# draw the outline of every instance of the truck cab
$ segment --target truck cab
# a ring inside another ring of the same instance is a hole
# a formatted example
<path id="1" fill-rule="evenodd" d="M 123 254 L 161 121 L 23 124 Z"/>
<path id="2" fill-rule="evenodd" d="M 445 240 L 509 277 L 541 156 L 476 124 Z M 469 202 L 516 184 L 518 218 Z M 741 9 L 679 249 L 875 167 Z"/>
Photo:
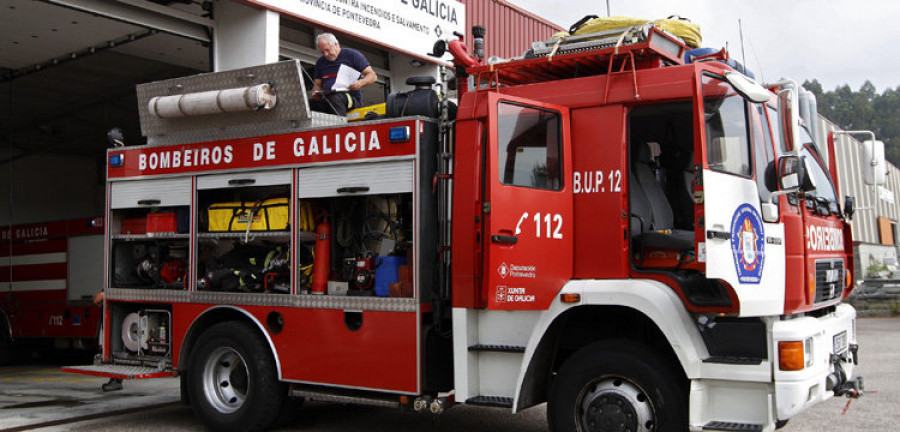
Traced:
<path id="1" fill-rule="evenodd" d="M 686 396 L 684 413 L 642 414 L 645 404 L 633 402 L 631 414 L 658 425 L 687 423 L 695 430 L 727 430 L 729 423 L 755 430 L 770 430 L 804 408 L 834 395 L 856 392 L 857 381 L 849 380 L 856 357 L 853 308 L 840 302 L 852 291 L 852 254 L 848 222 L 839 209 L 831 180 L 808 134 L 803 134 L 790 94 L 772 93 L 728 65 L 726 52 L 690 63 L 683 62 L 684 49 L 650 30 L 643 43 L 585 52 L 583 45 L 567 54 L 563 45 L 550 56 L 468 67 L 468 90 L 460 99 L 454 172 L 475 174 L 454 179 L 453 277 L 457 365 L 478 365 L 478 369 L 456 374 L 456 395 L 477 402 L 490 400 L 485 391 L 504 392 L 515 410 L 547 400 L 552 427 L 591 430 L 591 414 L 554 401 L 554 395 L 576 406 L 592 406 L 605 397 L 639 397 L 638 390 L 597 389 L 597 378 L 583 375 L 585 367 L 621 354 L 611 341 L 623 339 L 640 344 L 632 353 L 648 347 L 662 363 L 679 365 L 667 380 L 679 384 L 659 392 Z M 504 334 L 523 333 L 524 366 L 497 381 L 519 382 L 515 388 L 504 388 L 483 375 L 485 355 L 462 354 L 466 347 L 491 345 Z M 486 331 L 483 321 L 494 322 L 507 311 L 541 311 L 515 322 L 515 326 Z M 737 381 L 745 381 L 746 393 L 733 392 Z M 633 389 L 646 389 L 648 383 L 632 382 Z M 459 337 L 475 326 L 477 336 Z M 548 389 L 536 383 L 552 381 Z"/>

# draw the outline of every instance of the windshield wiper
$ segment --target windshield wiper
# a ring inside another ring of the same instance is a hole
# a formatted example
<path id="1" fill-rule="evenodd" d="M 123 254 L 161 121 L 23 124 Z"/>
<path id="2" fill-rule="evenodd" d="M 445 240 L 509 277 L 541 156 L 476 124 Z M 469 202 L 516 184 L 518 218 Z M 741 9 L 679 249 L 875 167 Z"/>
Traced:
<path id="1" fill-rule="evenodd" d="M 814 197 L 817 204 L 816 209 L 819 213 L 827 216 L 832 214 L 831 209 L 830 202 L 826 198 L 822 197 Z"/>

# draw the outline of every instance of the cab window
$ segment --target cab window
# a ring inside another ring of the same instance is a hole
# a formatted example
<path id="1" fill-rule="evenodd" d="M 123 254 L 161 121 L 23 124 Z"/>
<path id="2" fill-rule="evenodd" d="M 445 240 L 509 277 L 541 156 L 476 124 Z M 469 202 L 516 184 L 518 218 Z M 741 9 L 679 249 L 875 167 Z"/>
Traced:
<path id="1" fill-rule="evenodd" d="M 746 105 L 745 101 L 727 82 L 709 75 L 704 74 L 702 78 L 703 100 L 706 133 L 707 161 L 709 168 L 713 170 L 749 177 L 752 172 L 750 146 L 748 135 Z"/>
<path id="2" fill-rule="evenodd" d="M 510 185 L 549 190 L 560 190 L 562 186 L 561 133 L 560 129 L 561 117 L 558 112 L 505 102 L 500 102 L 498 106 L 498 170 L 501 182 L 506 185 Z"/>
<path id="3" fill-rule="evenodd" d="M 753 128 L 753 136 L 755 156 L 756 178 L 757 185 L 761 202 L 770 203 L 773 191 L 777 189 L 774 184 L 767 184 L 767 174 L 771 171 L 775 169 L 775 158 L 772 137 L 770 134 L 770 128 L 769 121 L 766 115 L 764 105 L 760 104 L 752 104 L 752 111 L 754 120 L 759 122 L 758 126 Z"/>

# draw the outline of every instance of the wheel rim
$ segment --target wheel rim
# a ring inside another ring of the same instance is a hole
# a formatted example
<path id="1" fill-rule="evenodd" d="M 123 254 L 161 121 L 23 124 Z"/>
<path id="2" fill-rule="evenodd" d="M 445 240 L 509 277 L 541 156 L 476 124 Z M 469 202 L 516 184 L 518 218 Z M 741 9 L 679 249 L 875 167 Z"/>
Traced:
<path id="1" fill-rule="evenodd" d="M 656 430 L 655 410 L 648 396 L 639 386 L 627 379 L 620 377 L 603 377 L 590 383 L 583 388 L 578 397 L 575 408 L 576 423 L 580 432 L 647 432 Z"/>
<path id="2" fill-rule="evenodd" d="M 228 414 L 239 410 L 245 402 L 249 383 L 249 374 L 247 365 L 242 356 L 235 349 L 228 347 L 219 347 L 211 353 L 204 364 L 203 373 L 203 387 L 206 398 L 218 412 Z"/>

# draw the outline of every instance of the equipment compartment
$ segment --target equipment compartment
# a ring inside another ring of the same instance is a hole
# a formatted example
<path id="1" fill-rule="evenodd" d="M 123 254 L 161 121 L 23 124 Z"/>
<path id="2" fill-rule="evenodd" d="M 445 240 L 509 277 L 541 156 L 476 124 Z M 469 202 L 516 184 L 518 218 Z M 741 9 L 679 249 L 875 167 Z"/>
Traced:
<path id="1" fill-rule="evenodd" d="M 238 177 L 216 176 L 198 177 L 198 213 L 197 290 L 232 292 L 261 292 L 285 294 L 291 293 L 291 229 L 294 221 L 290 199 L 290 172 L 279 171 L 271 173 L 249 173 Z"/>
<path id="2" fill-rule="evenodd" d="M 111 247 L 110 286 L 117 288 L 147 288 L 180 289 L 186 288 L 188 251 L 187 241 L 181 240 L 144 239 L 146 240 L 114 240 Z"/>
<path id="3" fill-rule="evenodd" d="M 172 322 L 171 311 L 165 307 L 154 305 L 147 305 L 110 302 L 110 313 L 109 342 L 114 363 L 136 366 L 148 366 L 157 364 L 161 361 L 171 361 L 171 328 Z"/>
<path id="4" fill-rule="evenodd" d="M 350 296 L 413 297 L 412 273 L 410 267 L 413 244 L 413 202 L 411 193 L 360 196 L 326 199 L 331 230 L 329 285 L 331 294 L 341 295 L 345 292 Z M 321 236 L 317 236 L 315 251 L 316 264 L 320 263 L 319 251 L 322 247 Z M 312 293 L 319 293 L 322 287 L 317 288 L 313 280 Z M 314 268 L 313 272 L 318 274 L 318 270 Z"/>

